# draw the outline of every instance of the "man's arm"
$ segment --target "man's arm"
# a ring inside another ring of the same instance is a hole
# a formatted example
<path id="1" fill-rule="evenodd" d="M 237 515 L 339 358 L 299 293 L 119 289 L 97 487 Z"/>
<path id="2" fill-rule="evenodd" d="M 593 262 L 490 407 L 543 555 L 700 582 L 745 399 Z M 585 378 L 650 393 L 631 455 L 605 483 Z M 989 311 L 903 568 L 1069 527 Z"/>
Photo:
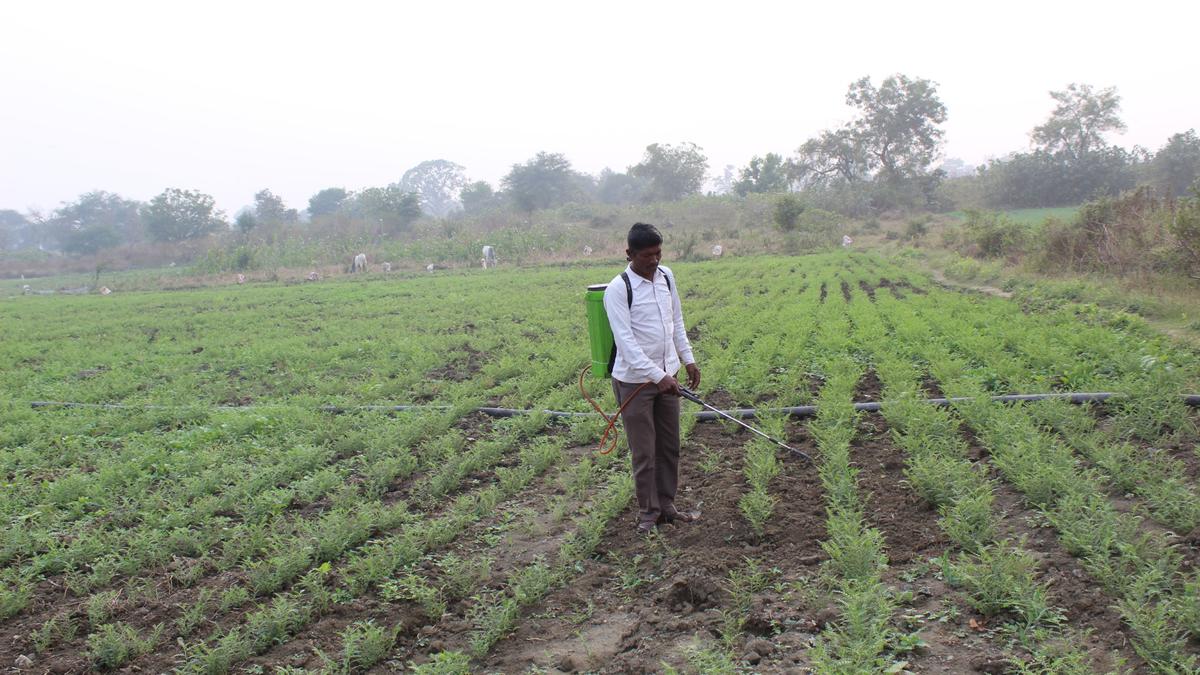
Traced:
<path id="1" fill-rule="evenodd" d="M 617 348 L 622 358 L 630 367 L 634 374 L 649 381 L 657 383 L 667 376 L 666 372 L 655 364 L 645 353 L 634 337 L 631 325 L 630 309 L 623 284 L 610 283 L 604 294 L 604 304 Z"/>
<path id="2" fill-rule="evenodd" d="M 695 360 L 689 338 L 686 333 L 677 283 L 671 283 L 671 289 L 673 304 L 673 318 L 674 328 L 673 341 L 678 355 L 688 374 L 688 386 L 693 389 L 698 387 L 700 383 L 700 372 Z"/>

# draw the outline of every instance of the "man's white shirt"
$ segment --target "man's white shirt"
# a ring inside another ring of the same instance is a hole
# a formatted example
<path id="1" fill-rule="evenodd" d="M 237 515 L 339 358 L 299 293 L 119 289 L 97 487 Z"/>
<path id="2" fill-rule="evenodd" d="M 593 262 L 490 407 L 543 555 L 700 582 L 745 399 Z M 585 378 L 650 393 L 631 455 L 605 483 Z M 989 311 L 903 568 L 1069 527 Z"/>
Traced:
<path id="1" fill-rule="evenodd" d="M 619 274 L 612 280 L 605 291 L 604 304 L 616 345 L 617 352 L 612 375 L 618 380 L 629 383 L 657 382 L 667 375 L 677 373 L 682 364 L 694 363 L 691 346 L 686 334 L 675 278 L 668 267 L 658 265 L 653 282 L 637 274 L 628 266 L 626 270 L 632 288 L 633 304 L 629 307 L 626 286 Z M 671 284 L 667 284 L 667 276 L 671 277 Z"/>

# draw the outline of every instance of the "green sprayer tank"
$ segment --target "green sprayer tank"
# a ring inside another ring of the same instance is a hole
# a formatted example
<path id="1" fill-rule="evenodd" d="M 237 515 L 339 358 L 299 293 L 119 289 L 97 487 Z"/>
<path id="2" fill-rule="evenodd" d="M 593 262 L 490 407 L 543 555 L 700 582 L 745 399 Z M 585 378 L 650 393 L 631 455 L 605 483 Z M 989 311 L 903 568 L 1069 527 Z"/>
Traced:
<path id="1" fill-rule="evenodd" d="M 586 307 L 591 359 L 591 370 L 594 377 L 607 379 L 609 375 L 608 367 L 614 346 L 614 339 L 604 306 L 604 294 L 608 284 L 596 284 L 588 286 L 586 296 Z"/>

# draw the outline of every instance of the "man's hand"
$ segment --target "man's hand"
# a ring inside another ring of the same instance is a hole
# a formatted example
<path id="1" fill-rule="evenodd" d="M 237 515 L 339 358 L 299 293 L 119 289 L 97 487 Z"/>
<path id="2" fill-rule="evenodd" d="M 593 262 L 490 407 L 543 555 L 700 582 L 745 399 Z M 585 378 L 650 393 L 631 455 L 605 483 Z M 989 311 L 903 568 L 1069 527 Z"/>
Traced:
<path id="1" fill-rule="evenodd" d="M 674 377 L 668 374 L 664 376 L 661 380 L 657 382 L 657 389 L 659 394 L 669 393 L 677 396 L 681 395 L 678 382 Z"/>
<path id="2" fill-rule="evenodd" d="M 695 363 L 691 363 L 685 365 L 687 376 L 688 388 L 694 391 L 698 389 L 701 381 L 701 374 L 698 367 Z"/>

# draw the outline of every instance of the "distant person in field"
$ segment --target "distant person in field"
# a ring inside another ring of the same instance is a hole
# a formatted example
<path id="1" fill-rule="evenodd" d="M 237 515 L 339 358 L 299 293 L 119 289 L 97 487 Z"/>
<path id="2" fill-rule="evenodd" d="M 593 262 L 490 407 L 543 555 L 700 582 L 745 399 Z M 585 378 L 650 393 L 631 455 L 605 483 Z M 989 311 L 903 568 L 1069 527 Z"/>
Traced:
<path id="1" fill-rule="evenodd" d="M 638 534 L 650 534 L 659 524 L 696 521 L 700 514 L 694 511 L 679 510 L 674 503 L 678 486 L 680 447 L 680 386 L 676 377 L 682 365 L 686 370 L 688 387 L 699 387 L 701 377 L 685 329 L 677 285 L 670 269 L 661 265 L 663 237 L 654 226 L 637 222 L 629 231 L 627 239 L 628 268 L 609 283 L 604 295 L 604 305 L 615 338 L 616 354 L 612 369 L 613 387 L 619 405 L 635 397 L 624 409 L 622 417 L 631 450 L 633 473 L 639 510 Z"/>

